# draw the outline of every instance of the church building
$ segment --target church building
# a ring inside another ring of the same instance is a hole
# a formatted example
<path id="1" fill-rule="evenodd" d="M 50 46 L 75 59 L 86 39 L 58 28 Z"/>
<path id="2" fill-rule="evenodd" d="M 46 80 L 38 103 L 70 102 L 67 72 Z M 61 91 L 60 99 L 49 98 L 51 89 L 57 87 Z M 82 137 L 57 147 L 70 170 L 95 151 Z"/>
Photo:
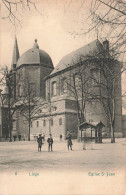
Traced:
<path id="1" fill-rule="evenodd" d="M 109 111 L 102 105 L 107 105 L 108 97 L 107 92 L 105 92 L 104 87 L 100 88 L 99 83 L 111 85 L 111 79 L 109 76 L 109 81 L 106 81 L 102 69 L 107 71 L 107 65 L 117 68 L 117 72 L 121 72 L 121 65 L 111 58 L 109 52 L 109 43 L 106 39 L 102 44 L 98 39 L 68 54 L 61 59 L 57 66 L 54 66 L 51 58 L 48 53 L 40 49 L 36 39 L 35 40 L 33 47 L 20 56 L 16 37 L 14 47 L 12 61 L 11 72 L 14 72 L 15 84 L 15 90 L 13 93 L 13 98 L 21 100 L 25 95 L 24 86 L 27 87 L 27 79 L 34 92 L 34 99 L 37 98 L 36 105 L 38 109 L 34 115 L 30 119 L 30 138 L 34 139 L 38 134 L 43 133 L 48 136 L 50 132 L 55 139 L 59 139 L 60 135 L 62 135 L 64 139 L 68 130 L 70 131 L 73 137 L 77 139 L 78 133 L 78 124 L 85 121 L 95 124 L 101 121 L 106 126 L 102 129 L 106 136 L 110 136 L 110 125 L 106 115 Z M 121 87 L 121 75 L 116 83 L 117 87 L 114 93 L 115 99 L 114 109 L 115 113 L 114 126 L 116 137 L 123 137 L 121 126 L 122 114 Z M 20 109 L 17 109 L 14 114 L 12 134 L 17 136 L 20 134 L 23 139 L 27 140 L 29 131 L 28 128 L 28 121 L 21 113 Z M 101 92 L 104 100 L 103 104 L 99 100 Z"/>

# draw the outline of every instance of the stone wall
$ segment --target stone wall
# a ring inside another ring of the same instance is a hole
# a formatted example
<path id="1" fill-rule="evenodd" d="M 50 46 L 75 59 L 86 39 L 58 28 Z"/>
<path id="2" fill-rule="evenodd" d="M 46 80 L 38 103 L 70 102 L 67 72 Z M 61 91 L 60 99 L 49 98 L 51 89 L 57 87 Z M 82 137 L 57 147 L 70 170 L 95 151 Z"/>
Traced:
<path id="1" fill-rule="evenodd" d="M 43 97 L 45 100 L 46 94 L 46 90 L 45 81 L 45 77 L 49 75 L 52 71 L 54 69 L 50 68 L 49 68 L 41 66 L 40 69 L 40 97 Z"/>
<path id="2" fill-rule="evenodd" d="M 65 114 L 58 114 L 60 115 L 50 116 L 41 118 L 32 122 L 31 133 L 32 137 L 37 136 L 41 133 L 41 134 L 44 133 L 46 138 L 48 137 L 50 133 L 51 133 L 54 139 L 59 139 L 61 133 L 64 139 L 65 135 Z M 49 126 L 49 120 L 52 120 L 53 122 L 52 124 L 50 121 L 50 129 Z"/>
<path id="3" fill-rule="evenodd" d="M 77 138 L 78 129 L 77 124 L 78 126 L 77 119 L 77 113 L 67 113 L 65 114 L 66 120 L 66 131 L 67 131 L 71 132 L 73 138 Z M 66 133 L 68 132 L 64 132 Z"/>

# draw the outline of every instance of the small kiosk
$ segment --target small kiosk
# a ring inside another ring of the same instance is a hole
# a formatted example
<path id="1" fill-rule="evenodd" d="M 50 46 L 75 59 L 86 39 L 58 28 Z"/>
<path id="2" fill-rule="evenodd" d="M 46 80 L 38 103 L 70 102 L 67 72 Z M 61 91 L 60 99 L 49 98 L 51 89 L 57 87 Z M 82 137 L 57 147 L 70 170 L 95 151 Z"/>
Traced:
<path id="1" fill-rule="evenodd" d="M 83 122 L 83 123 L 79 125 L 79 131 L 81 131 L 80 141 L 81 140 L 82 142 L 83 138 L 86 139 L 85 136 L 86 138 L 85 134 L 87 133 L 84 133 L 84 137 L 82 136 L 83 132 L 87 132 L 85 131 L 90 128 L 91 130 L 91 135 L 90 133 L 91 140 L 92 142 L 92 131 L 95 131 L 95 125 L 92 124 L 87 122 Z"/>
<path id="2" fill-rule="evenodd" d="M 79 138 L 81 139 L 78 139 L 82 141 L 83 139 L 86 140 L 85 132 L 83 137 L 82 135 L 82 133 L 87 131 L 86 130 L 90 128 L 91 132 L 90 137 L 92 142 L 92 137 L 93 139 L 92 134 L 93 130 L 95 133 L 95 143 L 102 143 L 102 128 L 106 126 L 100 121 L 100 122 L 96 124 L 92 124 L 87 122 L 83 122 L 83 123 L 79 125 L 79 131 L 81 131 L 81 136 Z"/>

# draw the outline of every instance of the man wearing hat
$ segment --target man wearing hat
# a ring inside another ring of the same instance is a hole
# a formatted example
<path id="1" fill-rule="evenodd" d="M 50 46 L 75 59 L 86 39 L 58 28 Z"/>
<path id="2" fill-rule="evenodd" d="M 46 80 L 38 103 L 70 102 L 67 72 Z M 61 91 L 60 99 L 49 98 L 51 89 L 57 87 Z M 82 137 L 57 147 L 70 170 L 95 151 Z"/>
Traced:
<path id="1" fill-rule="evenodd" d="M 41 151 L 42 143 L 42 137 L 40 133 L 39 136 L 37 140 L 38 144 L 38 151 Z"/>
<path id="2" fill-rule="evenodd" d="M 67 146 L 69 151 L 69 146 L 72 151 L 72 144 L 73 146 L 72 141 L 72 136 L 68 130 L 66 138 L 67 140 Z"/>

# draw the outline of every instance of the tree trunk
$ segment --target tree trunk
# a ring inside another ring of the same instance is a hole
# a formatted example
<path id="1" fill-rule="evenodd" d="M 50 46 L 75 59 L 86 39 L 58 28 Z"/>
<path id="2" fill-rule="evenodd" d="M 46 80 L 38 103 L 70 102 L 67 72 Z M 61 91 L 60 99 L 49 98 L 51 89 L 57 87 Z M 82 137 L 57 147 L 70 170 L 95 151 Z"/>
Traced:
<path id="1" fill-rule="evenodd" d="M 28 124 L 29 122 L 29 126 L 28 135 L 28 141 L 30 141 L 30 130 L 31 120 L 29 118 Z"/>
<path id="2" fill-rule="evenodd" d="M 114 130 L 112 123 L 111 126 L 111 143 L 115 143 Z"/>

